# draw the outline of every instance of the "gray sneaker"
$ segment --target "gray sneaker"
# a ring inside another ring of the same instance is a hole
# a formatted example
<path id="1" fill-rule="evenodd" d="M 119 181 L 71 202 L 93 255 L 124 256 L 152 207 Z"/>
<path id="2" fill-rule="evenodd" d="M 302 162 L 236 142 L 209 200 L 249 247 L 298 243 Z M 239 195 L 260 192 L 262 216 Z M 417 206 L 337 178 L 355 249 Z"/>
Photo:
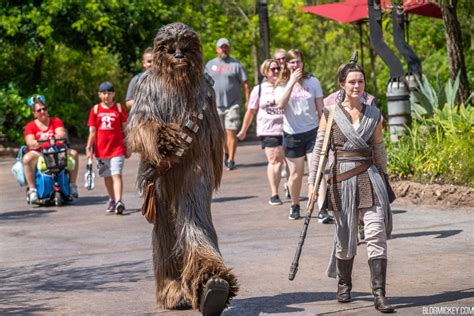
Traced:
<path id="1" fill-rule="evenodd" d="M 228 166 L 228 161 L 229 155 L 226 153 L 224 153 L 224 164 L 227 169 Z"/>
<path id="2" fill-rule="evenodd" d="M 318 222 L 321 223 L 325 224 L 329 224 L 334 222 L 334 219 L 329 215 L 327 210 L 321 210 L 318 215 L 317 218 L 318 218 Z"/>
<path id="3" fill-rule="evenodd" d="M 228 161 L 226 166 L 228 170 L 234 170 L 235 168 L 235 161 L 231 160 Z"/>
<path id="4" fill-rule="evenodd" d="M 71 183 L 70 186 L 70 193 L 72 197 L 76 198 L 80 197 L 78 195 L 78 189 L 76 184 Z"/>
<path id="5" fill-rule="evenodd" d="M 106 211 L 106 213 L 114 213 L 115 209 L 115 201 L 111 199 L 109 199 L 108 205 Z"/>
<path id="6" fill-rule="evenodd" d="M 300 218 L 300 206 L 296 204 L 297 205 L 291 205 L 289 216 L 290 221 L 291 220 L 295 220 Z"/>
<path id="7" fill-rule="evenodd" d="M 120 215 L 122 215 L 125 210 L 125 206 L 123 202 L 121 201 L 117 201 L 115 205 L 115 214 Z"/>
<path id="8" fill-rule="evenodd" d="M 279 205 L 283 204 L 278 195 L 275 195 L 271 197 L 268 203 L 271 205 Z"/>

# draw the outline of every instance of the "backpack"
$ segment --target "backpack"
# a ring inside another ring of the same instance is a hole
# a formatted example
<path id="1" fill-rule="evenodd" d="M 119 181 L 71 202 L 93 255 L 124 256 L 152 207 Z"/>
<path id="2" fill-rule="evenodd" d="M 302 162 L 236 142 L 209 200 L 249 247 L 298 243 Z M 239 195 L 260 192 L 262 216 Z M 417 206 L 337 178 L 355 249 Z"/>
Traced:
<path id="1" fill-rule="evenodd" d="M 97 115 L 98 109 L 98 107 L 100 103 L 95 105 L 94 106 L 94 114 Z M 120 103 L 117 103 L 118 112 L 121 114 L 122 112 L 122 108 Z"/>
<path id="2" fill-rule="evenodd" d="M 22 159 L 23 155 L 27 152 L 27 147 L 28 146 L 25 145 L 21 146 L 17 156 L 16 161 L 12 167 L 11 171 L 20 186 L 22 186 L 26 185 L 26 180 L 24 172 L 24 168 Z"/>

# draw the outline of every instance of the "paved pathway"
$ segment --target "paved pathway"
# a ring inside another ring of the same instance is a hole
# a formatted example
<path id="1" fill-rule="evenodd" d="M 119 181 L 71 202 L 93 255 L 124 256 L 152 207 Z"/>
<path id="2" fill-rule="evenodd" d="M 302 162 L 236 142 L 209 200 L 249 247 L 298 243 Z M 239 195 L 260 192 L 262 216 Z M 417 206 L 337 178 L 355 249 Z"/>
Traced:
<path id="1" fill-rule="evenodd" d="M 106 198 L 103 184 L 98 182 L 93 192 L 80 188 L 81 198 L 73 205 L 61 207 L 33 207 L 25 204 L 24 189 L 18 187 L 10 173 L 12 159 L 2 157 L 0 161 L 0 274 L 0 314 L 10 313 L 23 314 L 157 314 L 182 315 L 200 315 L 194 311 L 175 312 L 156 309 L 154 301 L 154 281 L 151 258 L 151 227 L 137 210 L 141 202 L 134 189 L 134 181 L 138 158 L 134 155 L 126 164 L 125 183 L 125 201 L 129 211 L 123 216 L 105 215 Z M 266 180 L 264 154 L 256 143 L 239 147 L 237 155 L 238 169 L 225 172 L 221 189 L 215 194 L 213 206 L 214 222 L 219 235 L 221 251 L 228 265 L 233 266 L 241 284 L 240 292 L 224 315 L 316 315 L 333 314 L 356 315 L 381 315 L 373 309 L 365 247 L 361 245 L 354 266 L 353 303 L 339 305 L 335 299 L 335 281 L 324 276 L 333 236 L 334 225 L 319 224 L 314 218 L 311 223 L 296 279 L 291 282 L 287 280 L 288 273 L 303 222 L 287 220 L 289 203 L 279 206 L 271 206 L 267 203 L 269 196 Z M 389 243 L 388 294 L 399 315 L 418 315 L 437 312 L 446 307 L 464 307 L 458 312 L 472 312 L 474 307 L 473 222 L 474 209 L 434 209 L 427 207 L 402 206 L 394 203 L 394 237 Z M 81 169 L 79 183 L 82 188 L 85 158 L 81 157 Z"/>

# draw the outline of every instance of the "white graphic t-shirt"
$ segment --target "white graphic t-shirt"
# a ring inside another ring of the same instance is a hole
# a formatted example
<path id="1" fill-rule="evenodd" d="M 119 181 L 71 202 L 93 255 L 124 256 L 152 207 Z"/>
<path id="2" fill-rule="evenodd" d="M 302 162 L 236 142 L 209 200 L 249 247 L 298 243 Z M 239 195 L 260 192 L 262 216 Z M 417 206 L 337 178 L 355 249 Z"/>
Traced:
<path id="1" fill-rule="evenodd" d="M 317 114 L 315 99 L 323 96 L 322 88 L 318 79 L 312 76 L 309 78 L 304 80 L 302 85 L 296 83 L 293 88 L 288 104 L 284 112 L 283 131 L 288 134 L 297 134 L 306 132 L 316 128 L 319 126 L 319 117 Z M 276 99 L 282 95 L 286 85 L 279 85 L 275 90 Z"/>

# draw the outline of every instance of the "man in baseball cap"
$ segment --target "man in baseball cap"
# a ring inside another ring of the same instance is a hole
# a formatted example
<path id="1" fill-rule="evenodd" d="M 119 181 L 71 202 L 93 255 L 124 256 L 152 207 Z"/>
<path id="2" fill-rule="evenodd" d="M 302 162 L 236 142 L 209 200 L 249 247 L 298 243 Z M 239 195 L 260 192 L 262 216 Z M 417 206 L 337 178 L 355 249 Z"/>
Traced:
<path id="1" fill-rule="evenodd" d="M 230 47 L 230 42 L 225 38 L 220 38 L 216 43 L 216 48 L 221 48 L 222 46 L 226 46 Z"/>
<path id="2" fill-rule="evenodd" d="M 242 104 L 242 87 L 245 95 L 245 106 L 248 102 L 250 93 L 250 89 L 245 71 L 239 60 L 230 57 L 230 43 L 228 39 L 224 38 L 219 38 L 216 43 L 216 49 L 217 57 L 209 61 L 206 65 L 206 72 L 211 76 L 214 81 L 213 87 L 216 94 L 216 103 L 221 122 L 226 132 L 226 141 L 224 145 L 225 159 L 225 165 L 228 170 L 233 170 L 235 167 L 235 155 L 237 147 L 237 132 L 240 127 L 240 106 Z"/>

